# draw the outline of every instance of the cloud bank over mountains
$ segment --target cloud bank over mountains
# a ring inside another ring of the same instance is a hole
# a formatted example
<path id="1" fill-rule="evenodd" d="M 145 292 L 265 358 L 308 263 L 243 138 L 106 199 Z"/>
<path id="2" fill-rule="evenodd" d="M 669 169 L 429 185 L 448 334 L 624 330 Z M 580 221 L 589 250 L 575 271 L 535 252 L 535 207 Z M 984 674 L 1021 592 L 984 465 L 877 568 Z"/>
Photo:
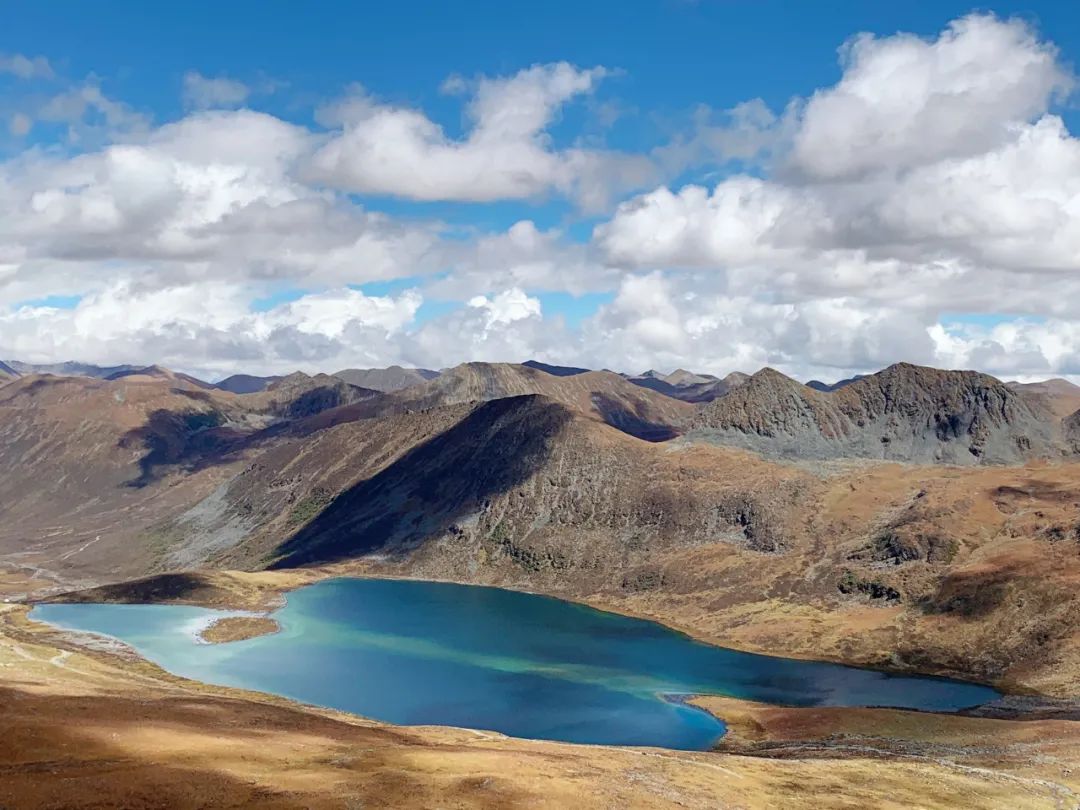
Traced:
<path id="1" fill-rule="evenodd" d="M 209 375 L 400 364 L 438 367 L 470 359 L 543 361 L 634 370 L 683 366 L 720 373 L 772 365 L 797 376 L 839 377 L 901 360 L 1015 376 L 1080 375 L 1080 143 L 1054 111 L 1074 91 L 1075 77 L 1053 45 L 1022 21 L 975 15 L 954 21 L 936 37 L 856 35 L 840 49 L 841 79 L 775 111 L 755 99 L 638 154 L 611 147 L 593 133 L 565 133 L 602 85 L 618 87 L 617 66 L 532 65 L 508 76 L 450 77 L 442 90 L 462 103 L 462 131 L 450 131 L 420 109 L 379 99 L 359 85 L 321 106 L 307 126 L 240 106 L 260 100 L 246 83 L 191 71 L 182 82 L 183 118 L 160 124 L 103 92 L 98 79 L 66 80 L 45 57 L 0 53 L 0 69 L 7 81 L 50 88 L 7 110 L 8 154 L 0 165 L 0 356 L 35 361 L 154 362 Z M 462 208 L 555 200 L 568 206 L 567 225 L 545 228 L 525 219 L 503 229 L 446 223 L 422 205 L 451 203 Z M 551 300 L 603 293 L 595 311 L 570 319 Z M 378 203 L 388 199 L 422 207 L 406 213 Z M 384 282 L 378 295 L 358 288 Z"/>

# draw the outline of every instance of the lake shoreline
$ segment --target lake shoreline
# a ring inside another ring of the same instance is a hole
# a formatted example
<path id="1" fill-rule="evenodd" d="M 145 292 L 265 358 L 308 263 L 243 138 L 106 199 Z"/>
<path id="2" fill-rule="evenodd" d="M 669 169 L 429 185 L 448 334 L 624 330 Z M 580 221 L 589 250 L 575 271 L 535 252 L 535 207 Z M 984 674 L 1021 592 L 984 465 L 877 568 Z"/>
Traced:
<path id="1" fill-rule="evenodd" d="M 637 609 L 605 594 L 581 596 L 489 583 L 478 583 L 450 578 L 402 574 L 379 563 L 353 563 L 306 568 L 251 572 L 209 569 L 177 575 L 164 574 L 51 596 L 40 600 L 28 600 L 30 604 L 89 602 L 120 604 L 184 604 L 226 610 L 245 610 L 269 615 L 286 604 L 289 592 L 323 581 L 346 578 L 442 583 L 493 589 L 556 599 L 627 617 L 653 622 L 698 642 L 735 651 L 771 657 L 842 665 L 859 669 L 869 669 L 900 676 L 916 676 L 947 679 L 995 689 L 1004 697 L 1036 698 L 1080 709 L 1080 700 L 1059 699 L 1006 680 L 983 679 L 956 668 L 906 665 L 892 659 L 874 660 L 837 656 L 810 655 L 798 649 L 769 649 L 705 631 L 667 616 Z M 155 587 L 155 582 L 177 576 L 199 579 L 201 585 L 189 595 L 176 595 Z"/>
<path id="2" fill-rule="evenodd" d="M 780 705 L 887 706 L 948 713 L 998 700 L 1001 694 L 987 687 L 926 676 L 889 676 L 876 670 L 744 652 L 704 643 L 664 625 L 548 596 L 495 588 L 411 579 L 340 576 L 294 591 L 285 612 L 272 616 L 226 616 L 186 605 L 42 604 L 31 617 L 63 627 L 111 635 L 136 646 L 153 661 L 184 677 L 284 695 L 393 723 L 423 723 L 491 729 L 525 738 L 622 745 L 647 745 L 686 750 L 708 750 L 723 735 L 726 718 L 682 697 L 691 694 L 728 695 Z M 242 658 L 182 651 L 184 634 L 175 632 L 179 620 L 198 627 L 200 641 L 236 641 L 278 631 L 277 619 L 292 628 L 287 640 L 246 648 Z M 509 695 L 531 689 L 528 710 L 504 711 L 500 688 Z M 323 675 L 288 664 L 299 650 Z M 430 697 L 423 686 L 428 682 L 442 682 L 448 690 L 441 700 Z M 298 634 L 305 626 L 316 633 L 302 647 Z M 349 675 L 358 671 L 377 673 L 358 682 Z M 539 632 L 548 640 L 539 648 L 529 640 Z M 467 679 L 455 674 L 461 666 L 475 667 Z M 359 634 L 350 645 L 334 642 L 352 633 Z M 657 701 L 685 708 L 660 711 Z M 477 686 L 491 680 L 492 694 Z"/>

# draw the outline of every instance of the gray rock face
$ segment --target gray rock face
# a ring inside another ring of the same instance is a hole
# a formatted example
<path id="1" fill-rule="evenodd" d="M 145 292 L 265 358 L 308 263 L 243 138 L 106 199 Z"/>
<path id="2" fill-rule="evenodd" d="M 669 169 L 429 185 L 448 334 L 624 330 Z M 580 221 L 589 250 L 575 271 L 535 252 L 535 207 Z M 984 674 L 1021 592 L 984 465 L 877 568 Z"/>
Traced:
<path id="1" fill-rule="evenodd" d="M 970 371 L 944 371 L 905 364 L 898 364 L 832 391 L 819 392 L 768 368 L 756 373 L 745 385 L 703 407 L 693 421 L 689 438 L 743 447 L 774 457 L 813 459 L 860 457 L 922 463 L 975 464 L 983 463 L 1014 464 L 1034 456 L 1058 456 L 1063 451 L 1051 414 L 1021 397 L 993 377 Z"/>
<path id="2" fill-rule="evenodd" d="M 1074 453 L 1080 453 L 1080 409 L 1063 420 L 1062 427 L 1064 439 L 1069 450 Z"/>

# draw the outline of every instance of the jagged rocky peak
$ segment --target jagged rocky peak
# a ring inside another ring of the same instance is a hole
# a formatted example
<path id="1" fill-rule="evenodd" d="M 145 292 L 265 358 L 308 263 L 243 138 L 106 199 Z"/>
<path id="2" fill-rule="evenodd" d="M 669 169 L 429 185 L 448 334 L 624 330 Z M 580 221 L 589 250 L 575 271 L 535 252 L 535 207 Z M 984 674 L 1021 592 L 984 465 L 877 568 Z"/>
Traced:
<path id="1" fill-rule="evenodd" d="M 864 415 L 853 409 L 859 405 L 869 418 L 901 409 L 907 414 L 914 404 L 927 412 L 932 409 L 943 418 L 958 417 L 968 414 L 975 419 L 988 419 L 998 424 L 1003 424 L 1022 416 L 1022 412 L 1032 410 L 1030 406 L 998 379 L 980 372 L 944 370 L 903 363 L 898 363 L 832 392 L 832 398 L 853 415 Z"/>
<path id="2" fill-rule="evenodd" d="M 994 377 L 973 371 L 947 371 L 900 363 L 829 392 L 813 390 L 769 367 L 757 372 L 745 385 L 702 408 L 692 425 L 698 436 L 723 443 L 731 443 L 774 455 L 805 458 L 866 457 L 918 462 L 975 463 L 1014 463 L 1033 455 L 1054 455 L 1060 452 L 1049 412 L 1019 396 Z"/>

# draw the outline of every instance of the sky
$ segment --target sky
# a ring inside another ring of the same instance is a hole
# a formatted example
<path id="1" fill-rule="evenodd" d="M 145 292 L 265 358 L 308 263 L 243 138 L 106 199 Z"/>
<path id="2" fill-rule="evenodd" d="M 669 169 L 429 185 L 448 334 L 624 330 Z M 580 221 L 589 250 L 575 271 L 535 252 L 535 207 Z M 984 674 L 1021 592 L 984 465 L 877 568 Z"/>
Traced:
<path id="1" fill-rule="evenodd" d="M 0 358 L 31 362 L 156 363 L 208 378 L 397 365 L 440 368 L 471 360 L 551 363 L 631 371 L 684 368 L 721 375 L 771 366 L 799 378 L 833 380 L 900 362 L 983 370 L 1007 379 L 1080 378 L 1080 110 L 1075 66 L 1080 54 L 1080 5 L 1065 0 L 976 6 L 940 1 L 897 4 L 829 1 L 670 0 L 549 2 L 534 8 L 506 2 L 399 2 L 391 3 L 0 3 Z"/>

